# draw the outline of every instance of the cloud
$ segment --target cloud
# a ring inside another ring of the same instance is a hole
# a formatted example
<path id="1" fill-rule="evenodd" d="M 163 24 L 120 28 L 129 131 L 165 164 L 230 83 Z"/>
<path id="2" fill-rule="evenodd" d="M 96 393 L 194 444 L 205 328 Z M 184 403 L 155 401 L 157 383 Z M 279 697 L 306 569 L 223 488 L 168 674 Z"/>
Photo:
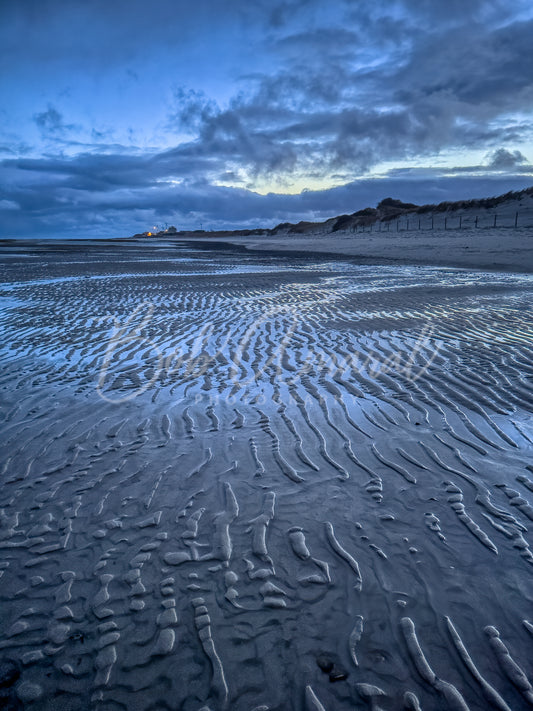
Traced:
<path id="1" fill-rule="evenodd" d="M 516 168 L 529 163 L 527 159 L 519 150 L 511 151 L 504 148 L 499 148 L 489 156 L 489 160 L 488 167 L 494 170 L 508 170 Z M 530 169 L 533 169 L 530 165 Z"/>
<path id="2" fill-rule="evenodd" d="M 293 176 L 320 171 L 325 177 L 336 171 L 349 172 L 356 178 L 385 161 L 402 161 L 415 155 L 424 156 L 450 150 L 485 148 L 494 142 L 523 142 L 533 137 L 531 120 L 518 124 L 514 116 L 529 110 L 533 102 L 533 84 L 529 67 L 533 60 L 533 20 L 518 20 L 501 27 L 483 23 L 483 12 L 474 11 L 471 24 L 439 23 L 426 32 L 410 32 L 410 46 L 405 46 L 405 31 L 423 16 L 428 18 L 433 4 L 424 2 L 403 3 L 404 16 L 396 19 L 394 27 L 392 18 L 363 7 L 372 28 L 365 28 L 371 37 L 341 27 L 316 29 L 287 35 L 276 43 L 284 61 L 273 71 L 245 75 L 246 87 L 224 107 L 195 91 L 180 90 L 176 95 L 181 109 L 175 114 L 176 126 L 189 130 L 196 155 L 209 155 L 213 161 L 232 161 L 246 168 L 252 178 L 277 173 Z"/>
<path id="3" fill-rule="evenodd" d="M 293 220 L 353 211 L 389 195 L 416 202 L 454 198 L 460 188 L 476 198 L 528 184 L 533 170 L 525 157 L 533 144 L 532 11 L 527 1 L 451 0 L 446 4 L 425 0 L 343 0 L 328 4 L 314 0 L 228 0 L 223 14 L 215 0 L 180 3 L 164 0 L 148 5 L 139 0 L 59 4 L 55 0 L 29 1 L 4 0 L 0 28 L 0 56 L 14 69 L 13 77 L 0 78 L 19 94 L 31 128 L 17 136 L 20 111 L 1 115 L 12 123 L 11 139 L 2 137 L 0 169 L 3 202 L 20 205 L 22 210 L 4 209 L 9 218 L 5 229 L 76 230 L 72 225 L 101 230 L 104 217 L 114 229 L 132 232 L 159 218 L 192 226 L 197 221 L 216 226 Z M 487 155 L 482 165 L 462 166 L 464 152 Z M 324 187 L 297 195 L 282 194 L 306 185 Z M 36 65 L 48 83 L 35 87 Z M 25 103 L 33 87 L 35 106 Z"/>
<path id="4" fill-rule="evenodd" d="M 241 227 L 273 226 L 281 221 L 316 220 L 374 205 L 385 197 L 392 196 L 408 201 L 429 202 L 488 196 L 527 187 L 532 177 L 515 173 L 487 172 L 476 175 L 448 175 L 434 171 L 391 172 L 383 178 L 358 180 L 326 190 L 308 190 L 296 195 L 277 193 L 262 195 L 245 188 L 215 185 L 197 176 L 197 166 L 193 166 L 188 177 L 177 180 L 169 178 L 169 166 L 185 168 L 182 157 L 170 151 L 152 155 L 86 154 L 74 158 L 6 159 L 0 162 L 0 181 L 4 188 L 0 209 L 2 213 L 0 236 L 49 236 L 125 236 L 141 231 L 154 224 L 175 224 L 178 228 L 197 229 L 201 222 L 206 229 Z"/>
<path id="5" fill-rule="evenodd" d="M 9 210 L 18 210 L 20 209 L 20 205 L 14 201 L 10 200 L 3 199 L 1 200 L 0 201 L 0 211 Z"/>
<path id="6" fill-rule="evenodd" d="M 45 137 L 62 137 L 67 133 L 77 128 L 75 124 L 65 124 L 63 116 L 56 108 L 49 104 L 47 110 L 39 113 L 34 114 L 33 119 L 35 123 Z"/>

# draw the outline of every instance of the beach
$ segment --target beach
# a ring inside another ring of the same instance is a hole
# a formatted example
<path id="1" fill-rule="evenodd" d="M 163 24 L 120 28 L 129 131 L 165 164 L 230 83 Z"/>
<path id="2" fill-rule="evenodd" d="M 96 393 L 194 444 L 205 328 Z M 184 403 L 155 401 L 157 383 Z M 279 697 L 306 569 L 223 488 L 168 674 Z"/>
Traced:
<path id="1" fill-rule="evenodd" d="M 497 271 L 533 272 L 533 228 L 479 228 L 420 230 L 403 228 L 396 232 L 396 221 L 389 225 L 383 223 L 356 233 L 349 232 L 319 233 L 308 232 L 301 234 L 288 233 L 273 236 L 263 235 L 240 237 L 230 235 L 216 240 L 258 251 L 293 252 L 312 253 L 350 257 L 360 262 L 383 264 L 412 264 L 442 266 L 450 266 Z M 203 237 L 195 237 L 192 239 L 205 241 Z"/>
<path id="2" fill-rule="evenodd" d="M 12 707 L 45 710 L 181 709 L 185 711 L 348 711 L 354 709 L 528 709 L 533 702 L 532 642 L 533 402 L 533 235 L 524 229 L 349 234 L 173 240 L 4 241 L 1 245 L 0 323 L 2 358 L 0 533 L 0 688 Z"/>

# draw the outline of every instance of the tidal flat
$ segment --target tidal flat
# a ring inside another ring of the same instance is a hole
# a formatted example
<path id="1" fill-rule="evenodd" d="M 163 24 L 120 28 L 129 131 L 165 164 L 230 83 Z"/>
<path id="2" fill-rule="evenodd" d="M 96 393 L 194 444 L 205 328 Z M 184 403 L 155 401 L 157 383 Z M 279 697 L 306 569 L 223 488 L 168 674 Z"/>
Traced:
<path id="1" fill-rule="evenodd" d="M 296 256 L 174 241 L 21 241 L 0 244 L 1 424 L 0 473 L 0 700 L 7 708 L 45 710 L 319 711 L 453 709 L 525 711 L 533 705 L 533 417 L 533 276 L 525 274 L 430 266 L 365 264 L 313 254 Z"/>

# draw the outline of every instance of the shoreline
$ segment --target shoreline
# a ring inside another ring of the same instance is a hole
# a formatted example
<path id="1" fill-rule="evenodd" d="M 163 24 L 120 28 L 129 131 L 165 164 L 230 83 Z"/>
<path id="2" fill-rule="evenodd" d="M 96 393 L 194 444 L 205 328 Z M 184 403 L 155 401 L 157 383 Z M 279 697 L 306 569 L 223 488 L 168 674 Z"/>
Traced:
<path id="1" fill-rule="evenodd" d="M 338 233 L 332 238 L 319 235 L 265 237 L 259 236 L 211 238 L 201 237 L 181 237 L 176 241 L 199 245 L 206 248 L 216 249 L 216 245 L 226 245 L 243 249 L 248 253 L 271 254 L 275 256 L 344 259 L 362 264 L 430 266 L 460 268 L 482 271 L 528 273 L 533 273 L 533 228 L 518 228 L 512 231 L 502 228 L 476 231 L 470 230 L 453 230 L 425 233 L 421 235 L 419 231 L 402 232 L 395 236 L 367 233 Z"/>
<path id="2" fill-rule="evenodd" d="M 528 274 L 533 273 L 533 228 L 485 228 L 481 230 L 467 230 L 403 231 L 396 233 L 356 233 L 342 232 L 322 234 L 263 236 L 265 235 L 208 237 L 209 232 L 201 236 L 195 234 L 149 238 L 139 237 L 113 237 L 101 238 L 81 237 L 76 239 L 54 238 L 5 238 L 0 240 L 0 246 L 6 249 L 22 246 L 26 249 L 31 245 L 39 250 L 53 244 L 62 251 L 76 250 L 90 248 L 91 244 L 114 246 L 119 245 L 142 245 L 144 249 L 153 249 L 154 253 L 160 248 L 178 244 L 187 244 L 201 250 L 226 251 L 231 250 L 249 255 L 318 259 L 347 260 L 352 263 L 366 265 L 403 265 L 443 267 L 483 271 Z"/>

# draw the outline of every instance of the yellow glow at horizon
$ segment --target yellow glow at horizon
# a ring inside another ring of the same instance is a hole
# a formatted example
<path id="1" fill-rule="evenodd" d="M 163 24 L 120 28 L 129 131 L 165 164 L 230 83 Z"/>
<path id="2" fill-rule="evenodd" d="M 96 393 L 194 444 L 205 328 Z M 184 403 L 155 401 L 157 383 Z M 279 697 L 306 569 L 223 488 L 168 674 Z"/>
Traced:
<path id="1" fill-rule="evenodd" d="M 262 195 L 273 194 L 298 195 L 305 191 L 319 191 L 341 186 L 359 180 L 377 180 L 391 177 L 391 171 L 411 170 L 418 171 L 431 171 L 437 178 L 442 170 L 449 178 L 453 175 L 468 174 L 468 167 L 475 168 L 487 166 L 489 155 L 498 148 L 480 149 L 453 150 L 425 156 L 417 156 L 399 161 L 384 161 L 376 165 L 367 173 L 349 175 L 345 170 L 344 175 L 334 176 L 284 175 L 274 175 L 270 178 L 265 176 L 254 177 L 244 181 L 218 180 L 213 183 L 222 187 L 243 188 Z M 533 163 L 533 143 L 524 143 L 506 147 L 510 151 L 519 150 L 529 162 Z M 452 172 L 456 168 L 458 173 Z"/>
<path id="2" fill-rule="evenodd" d="M 240 182 L 224 181 L 215 181 L 214 184 L 222 187 L 243 188 L 262 195 L 273 194 L 296 195 L 308 190 L 313 191 L 325 190 L 345 184 L 346 182 L 350 182 L 351 178 L 339 178 L 296 176 L 288 176 L 281 179 L 277 177 L 273 179 L 263 178 L 251 179 L 244 184 Z"/>

